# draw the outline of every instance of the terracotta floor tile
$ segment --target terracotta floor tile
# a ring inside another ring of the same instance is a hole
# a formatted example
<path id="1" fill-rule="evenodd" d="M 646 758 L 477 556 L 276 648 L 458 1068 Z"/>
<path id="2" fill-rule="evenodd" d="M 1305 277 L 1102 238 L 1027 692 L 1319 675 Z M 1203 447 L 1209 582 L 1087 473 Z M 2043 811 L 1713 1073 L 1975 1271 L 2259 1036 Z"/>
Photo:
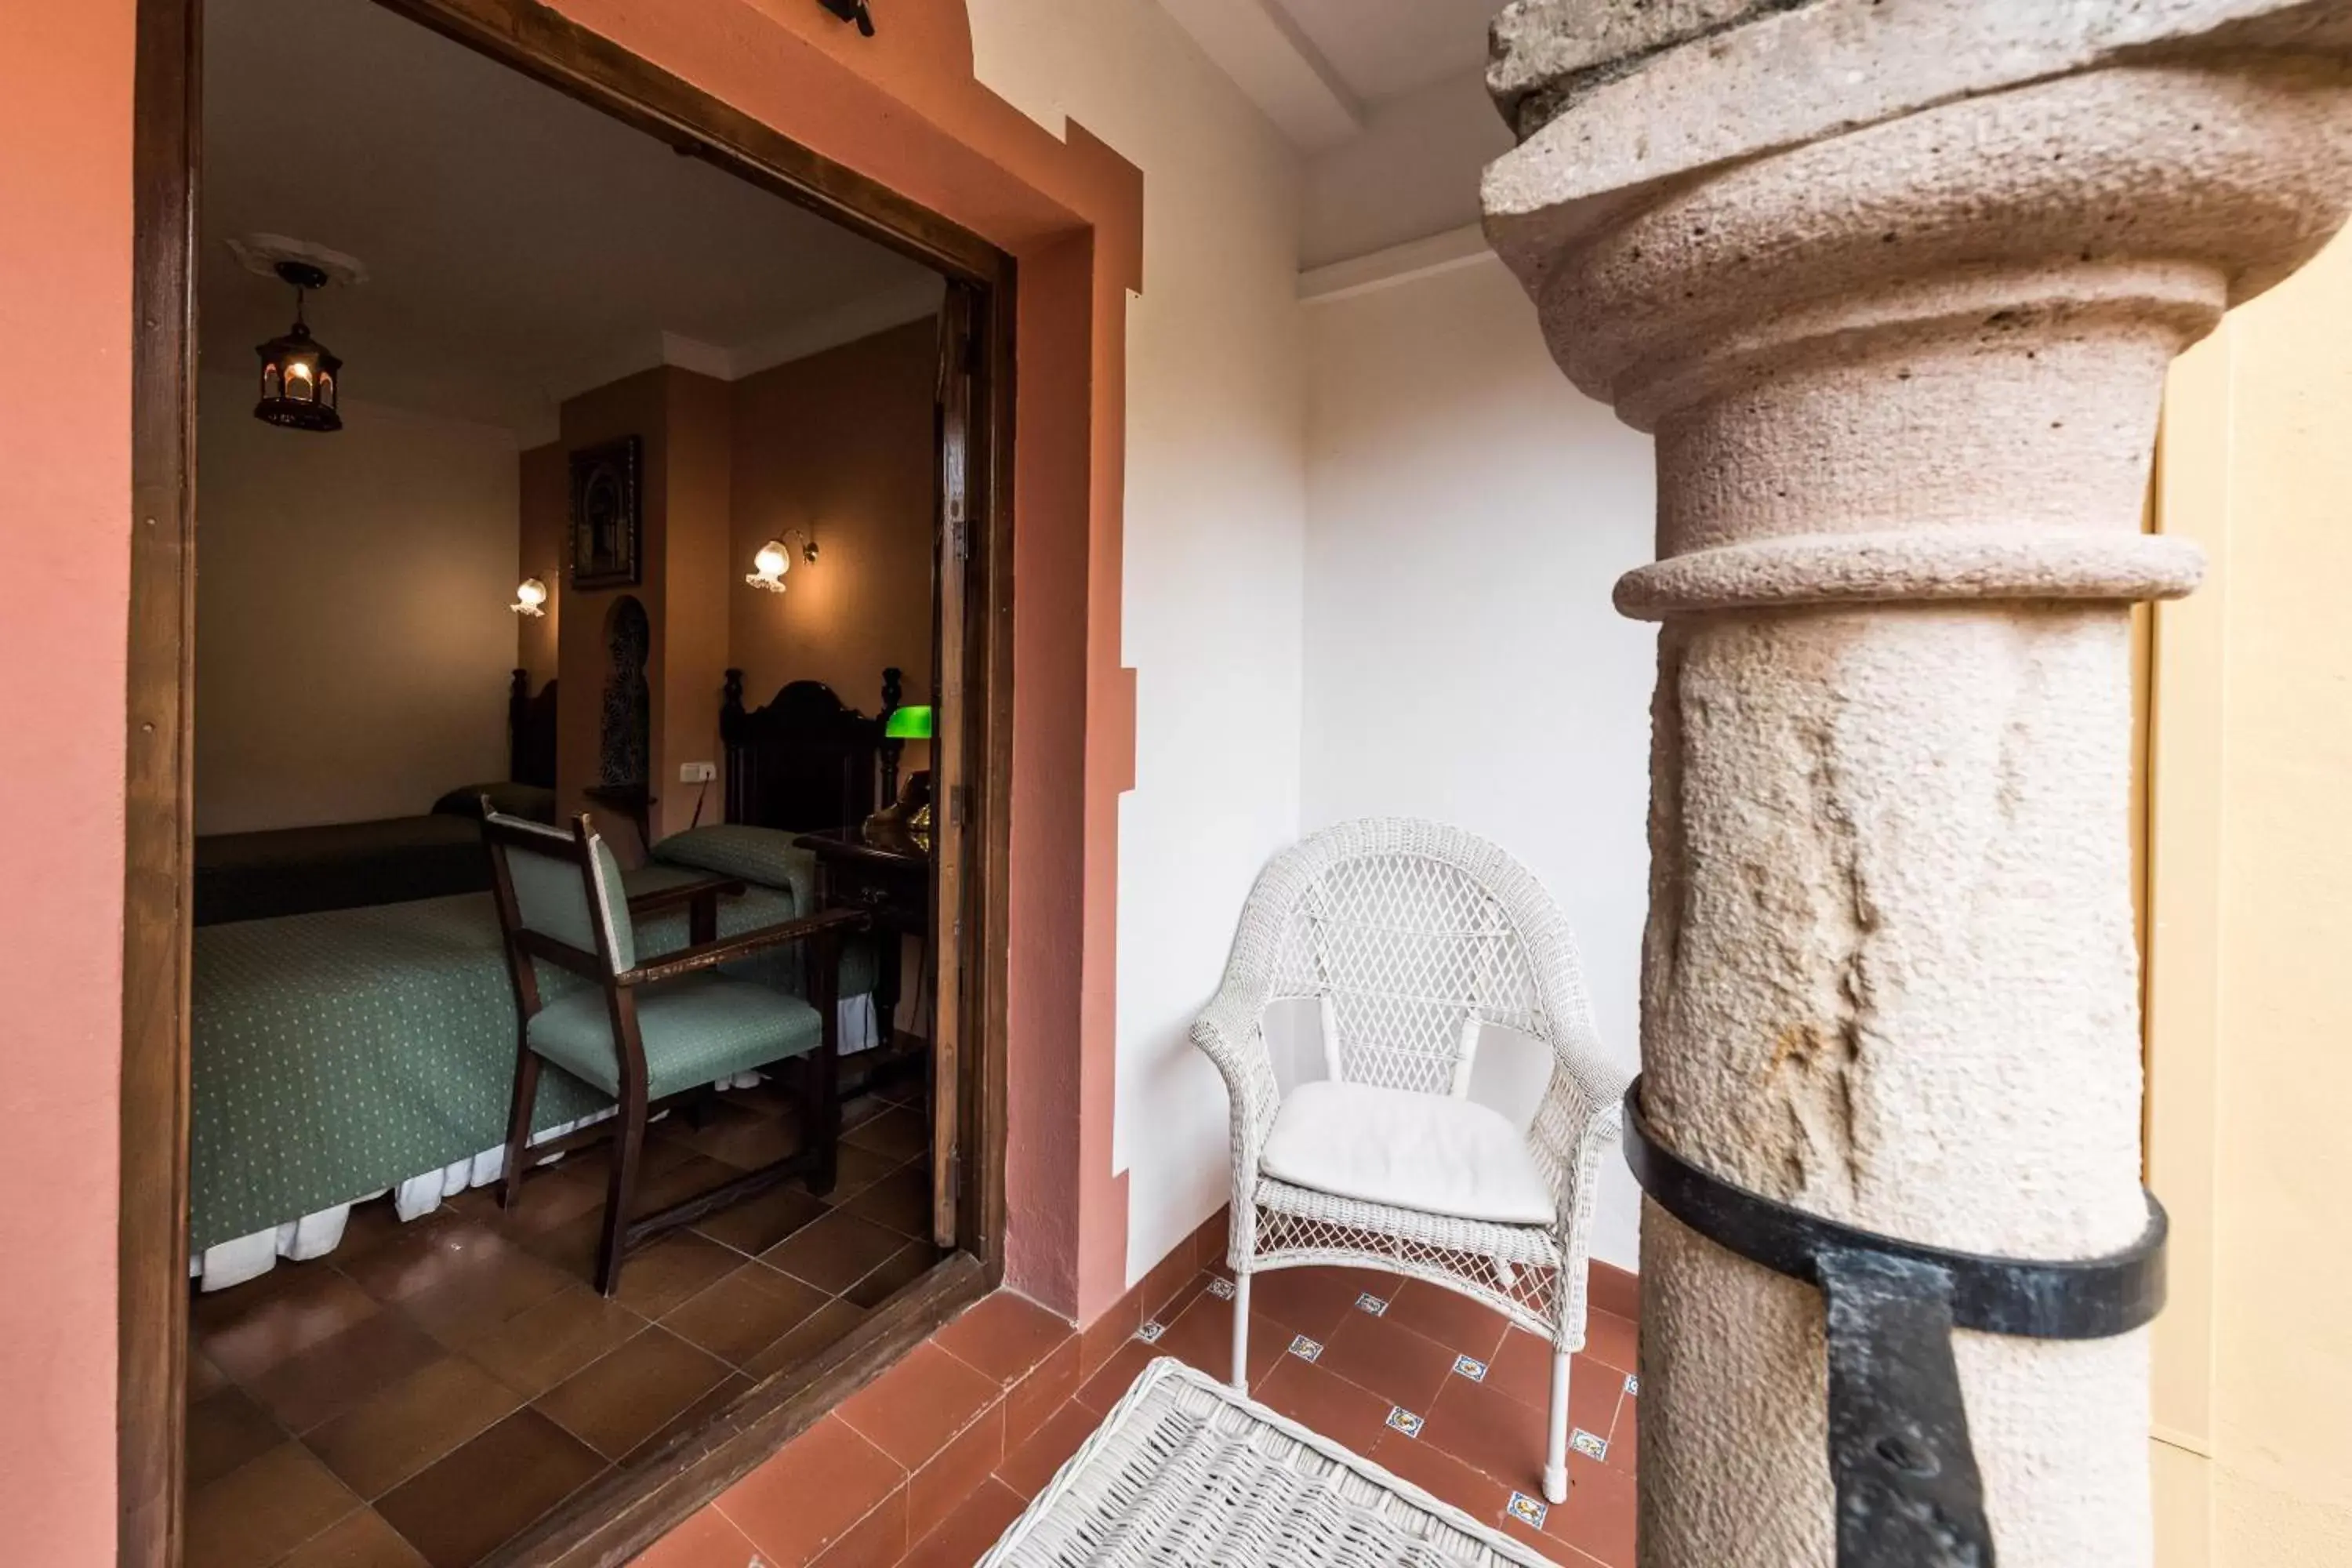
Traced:
<path id="1" fill-rule="evenodd" d="M 631 1568 L 758 1568 L 757 1550 L 744 1533 L 714 1507 L 704 1507 L 634 1560 Z"/>
<path id="2" fill-rule="evenodd" d="M 869 1310 L 877 1308 L 899 1291 L 923 1277 L 946 1255 L 927 1240 L 909 1241 L 842 1294 L 845 1299 Z"/>
<path id="3" fill-rule="evenodd" d="M 1512 1398 L 1496 1386 L 1453 1376 L 1428 1412 L 1421 1440 L 1459 1459 L 1511 1488 L 1538 1497 L 1547 1438 L 1546 1418 L 1543 1410 Z"/>
<path id="4" fill-rule="evenodd" d="M 534 1235 L 602 1208 L 606 1192 L 598 1173 L 568 1163 L 525 1177 L 514 1207 L 506 1210 L 497 1207 L 498 1185 L 494 1184 L 464 1194 L 487 1206 L 475 1211 L 485 1222 L 511 1234 Z"/>
<path id="5" fill-rule="evenodd" d="M 972 1306 L 933 1335 L 933 1342 L 967 1364 L 993 1378 L 1002 1386 L 1010 1386 L 1075 1335 L 1072 1325 L 1048 1310 L 1012 1291 L 1001 1289 Z"/>
<path id="6" fill-rule="evenodd" d="M 1008 1452 L 1026 1440 L 1051 1414 L 1071 1400 L 1077 1389 L 1078 1343 L 1074 1336 L 1066 1338 L 1036 1366 L 1012 1385 L 1005 1394 L 1005 1445 Z"/>
<path id="7" fill-rule="evenodd" d="M 688 1158 L 663 1173 L 642 1178 L 633 1202 L 632 1214 L 640 1217 L 698 1196 L 742 1175 L 742 1170 L 698 1152 L 690 1152 Z"/>
<path id="8" fill-rule="evenodd" d="M 844 1142 L 837 1149 L 835 1186 L 823 1199 L 830 1205 L 841 1205 L 908 1163 L 905 1157 L 882 1153 Z"/>
<path id="9" fill-rule="evenodd" d="M 830 1294 L 844 1293 L 908 1245 L 906 1237 L 838 1209 L 802 1229 L 761 1256 L 761 1260 Z"/>
<path id="10" fill-rule="evenodd" d="M 617 1461 L 729 1376 L 731 1367 L 659 1328 L 653 1326 L 536 1399 L 532 1406 L 606 1458 Z"/>
<path id="11" fill-rule="evenodd" d="M 1359 1454 L 1368 1453 L 1388 1432 L 1386 1422 L 1392 1403 L 1296 1356 L 1285 1356 L 1254 1390 L 1254 1398 Z"/>
<path id="12" fill-rule="evenodd" d="M 339 1260 L 338 1266 L 358 1286 L 379 1302 L 394 1302 L 460 1280 L 508 1256 L 514 1244 L 489 1226 L 469 1220 L 444 1207 L 404 1226 L 398 1235 L 347 1262 Z"/>
<path id="13" fill-rule="evenodd" d="M 375 1302 L 342 1274 L 323 1262 L 280 1266 L 259 1279 L 226 1290 L 195 1296 L 191 1308 L 191 1336 L 193 1344 L 231 1378 L 249 1383 L 292 1356 L 347 1330 L 379 1310 Z"/>
<path id="14" fill-rule="evenodd" d="M 505 1418 L 378 1501 L 377 1510 L 436 1568 L 468 1568 L 594 1479 L 606 1467 L 595 1453 L 538 1411 L 527 1407 Z"/>
<path id="15" fill-rule="evenodd" d="M 1391 1298 L 1387 1317 L 1454 1352 L 1483 1362 L 1492 1362 L 1508 1323 L 1501 1314 L 1467 1297 L 1420 1280 L 1399 1280 Z"/>
<path id="16" fill-rule="evenodd" d="M 396 1312 L 379 1312 L 277 1366 L 247 1385 L 248 1393 L 290 1431 L 299 1434 L 349 1409 L 445 1354 L 443 1348 Z"/>
<path id="17" fill-rule="evenodd" d="M 833 1300 L 747 1362 L 741 1370 L 755 1379 L 763 1379 L 798 1367 L 842 1339 L 868 1315 L 864 1310 L 845 1301 Z"/>
<path id="18" fill-rule="evenodd" d="M 425 1558 L 373 1509 L 361 1509 L 310 1540 L 279 1561 L 273 1568 L 429 1568 Z"/>
<path id="19" fill-rule="evenodd" d="M 997 1479 L 1025 1501 L 1042 1490 L 1063 1464 L 1100 1424 L 1101 1414 L 1074 1401 L 1047 1418 L 1029 1439 L 1010 1451 L 997 1471 Z"/>
<path id="20" fill-rule="evenodd" d="M 1587 1337 L 1583 1353 L 1625 1373 L 1639 1373 L 1638 1329 L 1633 1321 L 1607 1312 L 1589 1310 L 1587 1319 Z"/>
<path id="21" fill-rule="evenodd" d="M 767 1102 L 752 1103 L 731 1092 L 713 1099 L 704 1126 L 697 1127 L 684 1115 L 673 1117 L 667 1136 L 698 1153 L 747 1170 L 795 1152 L 800 1142 L 797 1110 L 787 1106 Z M 730 1149 L 748 1157 L 730 1158 Z"/>
<path id="22" fill-rule="evenodd" d="M 615 1300 L 649 1318 L 662 1317 L 741 1265 L 741 1256 L 688 1230 L 671 1234 L 625 1258 Z"/>
<path id="23" fill-rule="evenodd" d="M 757 1545 L 772 1568 L 800 1568 L 844 1536 L 887 1497 L 903 1491 L 905 1470 L 838 1419 L 828 1415 L 719 1496 L 717 1507 Z"/>
<path id="24" fill-rule="evenodd" d="M 1424 1441 L 1391 1430 L 1384 1434 L 1369 1457 L 1383 1468 L 1490 1527 L 1497 1521 L 1508 1503 L 1511 1489 Z"/>
<path id="25" fill-rule="evenodd" d="M 247 1568 L 272 1563 L 359 1506 L 359 1500 L 300 1445 L 287 1441 L 189 1494 L 185 1511 L 184 1568 Z"/>
<path id="26" fill-rule="evenodd" d="M 509 1247 L 481 1257 L 455 1278 L 401 1300 L 396 1307 L 410 1321 L 446 1345 L 477 1336 L 575 1284 L 565 1273 L 519 1247 Z"/>
<path id="27" fill-rule="evenodd" d="M 835 1415 L 908 1470 L 920 1466 L 999 1400 L 1002 1392 L 996 1383 L 927 1341 L 915 1348 L 876 1380 L 837 1405 Z"/>
<path id="28" fill-rule="evenodd" d="M 910 1160 L 930 1150 L 932 1134 L 927 1118 L 904 1107 L 893 1107 L 845 1131 L 842 1142 L 902 1162 Z"/>
<path id="29" fill-rule="evenodd" d="M 1132 1337 L 1081 1385 L 1074 1400 L 1077 1403 L 1098 1415 L 1109 1411 L 1146 1367 L 1160 1353 L 1157 1347 Z"/>
<path id="30" fill-rule="evenodd" d="M 230 1385 L 230 1378 L 195 1346 L 192 1340 L 186 1353 L 186 1372 L 184 1386 L 184 1398 L 191 1404 Z"/>
<path id="31" fill-rule="evenodd" d="M 1610 1447 L 1606 1461 L 1608 1466 L 1628 1475 L 1636 1474 L 1638 1468 L 1638 1424 L 1639 1397 L 1626 1394 L 1621 1398 L 1610 1436 Z"/>
<path id="32" fill-rule="evenodd" d="M 381 1244 L 404 1233 L 408 1222 L 400 1217 L 394 1197 L 388 1194 L 351 1205 L 342 1236 L 328 1261 L 339 1266 L 353 1261 Z M 470 1189 L 453 1199 L 444 1200 L 444 1207 L 464 1213 L 461 1205 L 478 1204 L 481 1189 Z"/>
<path id="33" fill-rule="evenodd" d="M 373 1500 L 423 1469 L 521 1405 L 522 1396 L 473 1363 L 453 1353 L 425 1366 L 308 1433 L 303 1442 L 360 1498 Z"/>
<path id="34" fill-rule="evenodd" d="M 898 1167 L 846 1201 L 842 1206 L 864 1218 L 908 1237 L 929 1238 L 932 1228 L 933 1184 L 927 1161 L 917 1160 Z"/>
<path id="35" fill-rule="evenodd" d="M 1174 1321 L 1153 1349 L 1155 1353 L 1175 1357 L 1223 1382 L 1231 1375 L 1233 1303 L 1203 1290 Z M 1262 1315 L 1254 1313 L 1248 1348 L 1247 1383 L 1253 1387 L 1270 1371 L 1293 1337 L 1293 1331 Z"/>
<path id="36" fill-rule="evenodd" d="M 529 1399 L 543 1393 L 643 1331 L 647 1320 L 618 1302 L 607 1300 L 584 1283 L 570 1282 L 555 1295 L 509 1320 L 458 1340 L 459 1352 Z"/>
<path id="37" fill-rule="evenodd" d="M 188 1405 L 185 1427 L 186 1484 L 192 1490 L 232 1471 L 287 1440 L 289 1435 L 269 1414 L 235 1385 L 226 1385 Z"/>
<path id="38" fill-rule="evenodd" d="M 950 1517 L 997 1468 L 1004 1456 L 1004 1409 L 1000 1401 L 949 1440 L 934 1456 L 911 1472 L 908 1489 L 907 1531 L 909 1539 L 920 1539 Z"/>
<path id="39" fill-rule="evenodd" d="M 998 1479 L 988 1479 L 943 1523 L 916 1542 L 903 1562 L 902 1568 L 970 1568 L 986 1552 L 1025 1508 L 1025 1499 Z"/>
<path id="40" fill-rule="evenodd" d="M 670 1447 L 675 1441 L 700 1432 L 722 1415 L 741 1395 L 754 1386 L 752 1379 L 740 1373 L 730 1373 L 722 1382 L 707 1391 L 622 1458 L 623 1467 L 635 1467 Z"/>
<path id="41" fill-rule="evenodd" d="M 1596 1558 L 1572 1545 L 1510 1516 L 1507 1512 L 1498 1523 L 1503 1533 L 1542 1555 L 1559 1568 L 1608 1568 Z"/>
<path id="42" fill-rule="evenodd" d="M 1189 1300 L 1189 1290 L 1200 1282 L 1201 1271 L 1193 1260 L 1189 1245 L 1178 1246 L 1148 1270 L 1137 1286 L 1141 1312 L 1146 1321 L 1170 1321 Z"/>
<path id="43" fill-rule="evenodd" d="M 908 1542 L 907 1489 L 901 1486 L 814 1559 L 813 1568 L 891 1568 L 902 1559 Z"/>
<path id="44" fill-rule="evenodd" d="M 1092 1377 L 1100 1367 L 1132 1340 L 1141 1321 L 1139 1299 L 1129 1293 L 1080 1331 L 1080 1355 L 1079 1376 L 1082 1384 Z"/>
<path id="45" fill-rule="evenodd" d="M 1634 1568 L 1636 1527 L 1635 1484 L 1632 1477 L 1572 1455 L 1570 1468 L 1570 1495 L 1566 1502 L 1549 1510 L 1542 1531 L 1549 1538 L 1572 1545 L 1612 1568 Z"/>
<path id="46" fill-rule="evenodd" d="M 1552 1350 L 1547 1342 L 1515 1328 L 1506 1336 L 1490 1368 L 1487 1384 L 1520 1404 L 1549 1413 Z M 1613 1420 L 1626 1373 L 1580 1353 L 1571 1357 L 1570 1412 L 1570 1424 L 1605 1437 Z"/>
<path id="47" fill-rule="evenodd" d="M 699 1234 L 743 1254 L 756 1257 L 829 1212 L 827 1205 L 796 1183 L 789 1183 L 734 1205 L 702 1220 L 694 1227 Z"/>
<path id="48" fill-rule="evenodd" d="M 1333 1331 L 1317 1364 L 1415 1414 L 1426 1415 L 1451 1372 L 1456 1352 L 1387 1318 L 1357 1310 L 1349 1313 Z"/>
<path id="49" fill-rule="evenodd" d="M 1317 1341 L 1326 1341 L 1367 1290 L 1385 1298 L 1398 1288 L 1391 1278 L 1348 1268 L 1304 1267 L 1257 1274 L 1252 1280 L 1252 1310 Z"/>
<path id="50" fill-rule="evenodd" d="M 683 1339 L 731 1365 L 740 1366 L 826 1304 L 830 1298 L 811 1286 L 755 1262 L 747 1262 L 663 1318 L 664 1326 Z"/>

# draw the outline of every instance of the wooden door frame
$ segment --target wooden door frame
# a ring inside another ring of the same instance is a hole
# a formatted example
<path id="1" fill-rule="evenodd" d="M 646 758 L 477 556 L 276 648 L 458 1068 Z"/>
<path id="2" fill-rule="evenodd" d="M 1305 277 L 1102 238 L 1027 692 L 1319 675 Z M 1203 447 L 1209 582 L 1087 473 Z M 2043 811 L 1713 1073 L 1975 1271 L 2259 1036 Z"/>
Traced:
<path id="1" fill-rule="evenodd" d="M 812 1363 L 763 1383 L 682 1445 L 592 1489 L 497 1555 L 499 1563 L 583 1568 L 624 1563 L 1002 1279 L 1004 1268 L 1007 982 L 1013 687 L 1013 373 L 1017 278 L 1011 257 L 969 230 L 823 155 L 533 0 L 377 0 L 391 9 L 779 195 L 977 289 L 982 302 L 967 590 L 966 689 L 973 693 L 965 748 L 972 826 L 964 841 L 967 935 L 960 1011 L 970 1064 L 956 1112 L 964 1129 L 959 1250 Z M 202 0 L 137 0 L 133 134 L 132 517 L 126 691 L 126 793 L 118 1339 L 118 1562 L 125 1568 L 177 1568 L 182 1554 L 186 1355 L 195 384 L 195 234 L 200 187 Z"/>

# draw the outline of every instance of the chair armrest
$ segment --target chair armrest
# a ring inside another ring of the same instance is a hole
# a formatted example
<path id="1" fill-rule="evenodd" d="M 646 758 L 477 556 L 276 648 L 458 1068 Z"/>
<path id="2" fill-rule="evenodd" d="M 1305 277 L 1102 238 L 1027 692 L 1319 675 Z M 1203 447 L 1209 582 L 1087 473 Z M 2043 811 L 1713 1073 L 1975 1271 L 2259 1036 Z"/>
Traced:
<path id="1" fill-rule="evenodd" d="M 1239 1162 L 1246 1151 L 1249 1169 L 1254 1172 L 1255 1152 L 1271 1129 L 1281 1097 L 1263 1031 L 1263 1016 L 1271 987 L 1264 978 L 1228 973 L 1222 987 L 1192 1026 L 1190 1039 L 1215 1063 L 1230 1092 L 1238 1180 L 1243 1176 Z"/>
<path id="2" fill-rule="evenodd" d="M 633 968 L 614 977 L 614 984 L 626 987 L 651 984 L 745 958 L 763 950 L 827 933 L 839 935 L 868 927 L 871 917 L 861 911 L 842 910 L 826 911 L 690 947 L 670 956 Z"/>
<path id="3" fill-rule="evenodd" d="M 747 884 L 739 879 L 714 878 L 649 891 L 630 897 L 627 901 L 628 911 L 633 920 L 664 913 L 677 907 L 690 905 L 699 900 L 740 896 L 747 892 Z"/>

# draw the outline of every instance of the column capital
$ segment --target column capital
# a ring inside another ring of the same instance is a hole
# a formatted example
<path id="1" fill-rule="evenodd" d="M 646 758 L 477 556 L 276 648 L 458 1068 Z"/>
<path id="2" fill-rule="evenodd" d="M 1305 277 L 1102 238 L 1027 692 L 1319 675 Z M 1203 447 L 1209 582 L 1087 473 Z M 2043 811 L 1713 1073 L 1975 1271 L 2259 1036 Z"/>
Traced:
<path id="1" fill-rule="evenodd" d="M 1910 0 L 1690 0 L 1648 7 L 1525 0 L 1496 21 L 1493 85 L 1529 133 L 1485 176 L 1486 233 L 1535 300 L 1553 354 L 1574 383 L 1660 439 L 1660 555 L 1708 557 L 1650 569 L 1620 585 L 1621 607 L 1647 616 L 1803 603 L 1990 598 L 2147 598 L 2186 593 L 2199 574 L 2192 552 L 2137 533 L 2165 365 L 2234 303 L 2286 277 L 2335 233 L 2352 195 L 2352 0 L 2154 0 L 1997 5 Z"/>

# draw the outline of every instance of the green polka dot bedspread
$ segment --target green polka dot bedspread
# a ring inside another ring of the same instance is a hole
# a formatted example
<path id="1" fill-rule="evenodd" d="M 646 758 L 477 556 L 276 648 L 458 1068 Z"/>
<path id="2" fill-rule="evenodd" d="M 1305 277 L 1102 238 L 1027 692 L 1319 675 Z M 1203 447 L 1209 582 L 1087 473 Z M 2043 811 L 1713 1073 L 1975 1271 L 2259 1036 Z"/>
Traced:
<path id="1" fill-rule="evenodd" d="M 196 1251 L 383 1190 L 503 1142 L 516 1057 L 515 1008 L 491 896 L 478 893 L 198 928 L 193 934 L 192 1023 L 191 1247 Z M 793 918 L 807 893 L 761 886 L 720 903 L 719 933 L 727 936 Z M 587 1116 L 610 1102 L 604 1094 L 551 1066 L 542 1076 L 534 1119 L 541 1129 Z M 729 968 L 729 973 L 801 993 L 801 957 L 794 946 Z M 684 911 L 638 923 L 641 959 L 688 945 Z M 871 950 L 854 942 L 844 951 L 841 995 L 871 991 L 876 966 Z M 682 879 L 676 868 L 652 865 L 627 877 L 633 895 Z M 542 995 L 558 996 L 586 982 L 541 963 Z"/>

